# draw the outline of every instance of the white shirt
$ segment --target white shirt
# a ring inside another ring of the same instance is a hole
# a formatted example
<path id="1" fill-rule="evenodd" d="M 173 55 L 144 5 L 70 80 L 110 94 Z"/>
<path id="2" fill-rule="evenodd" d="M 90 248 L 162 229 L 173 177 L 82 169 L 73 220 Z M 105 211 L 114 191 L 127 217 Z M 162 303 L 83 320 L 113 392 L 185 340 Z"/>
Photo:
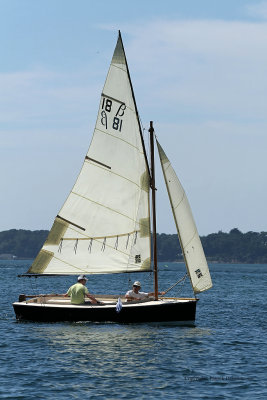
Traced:
<path id="1" fill-rule="evenodd" d="M 133 290 L 129 290 L 126 294 L 125 296 L 127 296 L 138 299 L 143 299 L 148 297 L 148 293 L 142 292 L 135 293 Z"/>

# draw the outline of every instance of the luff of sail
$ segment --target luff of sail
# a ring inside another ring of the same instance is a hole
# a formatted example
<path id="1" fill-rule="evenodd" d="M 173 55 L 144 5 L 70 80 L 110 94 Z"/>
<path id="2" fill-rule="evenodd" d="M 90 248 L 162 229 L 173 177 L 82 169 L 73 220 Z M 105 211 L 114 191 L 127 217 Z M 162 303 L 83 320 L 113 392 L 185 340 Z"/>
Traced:
<path id="1" fill-rule="evenodd" d="M 138 118 L 124 51 L 120 34 L 118 39 L 101 97 L 98 115 L 92 140 L 77 181 L 55 220 L 47 239 L 35 260 L 28 273 L 64 274 L 133 272 L 131 271 L 150 270 L 150 228 L 149 205 L 149 175 L 145 159 Z"/>
<path id="2" fill-rule="evenodd" d="M 200 239 L 197 230 L 190 206 L 184 190 L 170 162 L 158 141 L 157 144 L 159 154 L 164 177 L 175 221 L 179 239 L 188 272 L 194 292 L 197 293 L 204 291 L 212 287 L 212 283 L 206 259 Z"/>

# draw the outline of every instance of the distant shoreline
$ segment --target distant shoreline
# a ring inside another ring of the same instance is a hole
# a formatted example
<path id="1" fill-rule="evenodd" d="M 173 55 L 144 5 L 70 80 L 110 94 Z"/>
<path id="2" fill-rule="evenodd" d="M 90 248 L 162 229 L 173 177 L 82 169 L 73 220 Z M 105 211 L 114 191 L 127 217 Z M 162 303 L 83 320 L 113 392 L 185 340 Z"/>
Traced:
<path id="1" fill-rule="evenodd" d="M 209 263 L 224 264 L 267 264 L 267 232 L 252 232 L 243 233 L 236 228 L 227 233 L 221 231 L 200 237 L 206 257 Z M 12 230 L 0 232 L 0 259 L 4 260 L 23 260 L 34 259 L 42 247 L 47 238 L 49 231 L 45 230 L 40 230 L 36 231 L 11 229 Z M 166 263 L 171 262 L 183 263 L 182 254 L 177 234 L 166 234 L 162 233 L 157 235 L 157 244 L 158 262 Z"/>
<path id="2" fill-rule="evenodd" d="M 208 264 L 216 264 L 220 265 L 227 264 L 234 265 L 234 264 L 253 265 L 258 265 L 256 264 L 263 265 L 267 265 L 267 262 L 259 262 L 251 263 L 253 262 L 234 261 L 223 261 L 207 260 Z M 12 258 L 2 258 L 0 253 L 0 261 L 29 261 L 33 262 L 34 260 L 34 258 L 22 258 L 18 257 Z M 178 261 L 172 260 L 174 261 L 159 261 L 157 262 L 161 264 L 164 263 L 169 264 L 167 263 L 184 264 L 186 263 L 183 261 Z"/>

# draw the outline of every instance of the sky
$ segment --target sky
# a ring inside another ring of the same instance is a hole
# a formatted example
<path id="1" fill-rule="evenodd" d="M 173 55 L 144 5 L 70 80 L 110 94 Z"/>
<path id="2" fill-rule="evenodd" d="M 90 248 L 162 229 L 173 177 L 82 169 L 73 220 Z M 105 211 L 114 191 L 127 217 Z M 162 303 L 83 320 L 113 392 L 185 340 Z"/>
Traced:
<path id="1" fill-rule="evenodd" d="M 101 93 L 120 28 L 124 44 L 139 112 L 143 124 L 146 144 L 149 121 L 153 120 L 157 136 L 186 191 L 200 235 L 221 231 L 228 232 L 235 227 L 243 231 L 267 231 L 267 102 L 267 1 L 247 0 L 136 0 L 132 2 L 116 0 L 0 0 L 0 189 L 0 231 L 12 229 L 50 229 L 54 219 L 71 189 L 81 168 L 94 129 Z M 157 160 L 157 226 L 160 233 L 176 233 L 161 172 Z"/>

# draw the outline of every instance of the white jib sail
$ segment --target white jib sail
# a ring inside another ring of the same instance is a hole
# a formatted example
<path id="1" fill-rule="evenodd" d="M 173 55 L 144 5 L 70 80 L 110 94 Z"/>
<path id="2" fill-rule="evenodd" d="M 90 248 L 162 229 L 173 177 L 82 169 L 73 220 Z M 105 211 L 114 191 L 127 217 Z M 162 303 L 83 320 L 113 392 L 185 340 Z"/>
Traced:
<path id="1" fill-rule="evenodd" d="M 186 265 L 194 292 L 197 293 L 204 291 L 212 287 L 212 283 L 206 259 L 193 217 L 189 203 L 184 190 L 170 162 L 157 140 L 158 150 L 164 177 L 171 205 L 176 225 L 181 247 L 184 255 Z"/>
<path id="2" fill-rule="evenodd" d="M 94 132 L 90 147 L 75 185 L 57 216 L 47 239 L 28 272 L 33 273 L 58 274 L 103 273 L 112 273 L 150 270 L 150 228 L 149 205 L 149 176 L 145 160 L 135 105 L 122 42 L 120 34 L 117 43 L 101 97 L 98 115 Z"/>

